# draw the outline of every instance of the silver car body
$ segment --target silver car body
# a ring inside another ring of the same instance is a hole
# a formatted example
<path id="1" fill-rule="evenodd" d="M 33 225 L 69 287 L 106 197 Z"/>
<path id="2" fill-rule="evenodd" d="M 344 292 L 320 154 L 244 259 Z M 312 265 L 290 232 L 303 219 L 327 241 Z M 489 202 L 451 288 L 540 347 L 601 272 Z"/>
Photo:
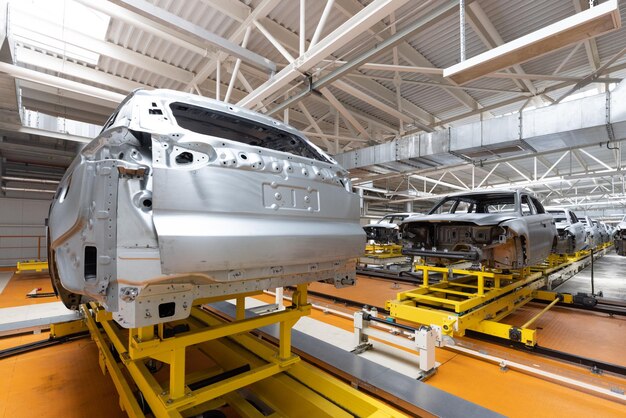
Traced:
<path id="1" fill-rule="evenodd" d="M 602 243 L 602 239 L 601 234 L 598 228 L 594 222 L 589 216 L 584 216 L 586 217 L 579 218 L 585 226 L 586 236 L 587 243 L 589 248 L 594 248 Z"/>
<path id="2" fill-rule="evenodd" d="M 599 244 L 603 244 L 609 241 L 609 234 L 605 226 L 605 224 L 600 221 L 596 220 L 593 220 L 593 222 L 599 232 L 600 239 Z"/>
<path id="3" fill-rule="evenodd" d="M 354 284 L 356 259 L 363 251 L 364 233 L 359 224 L 359 198 L 352 190 L 347 171 L 293 128 L 255 112 L 198 96 L 167 90 L 139 90 L 130 95 L 120 106 L 97 137 L 81 151 L 64 176 L 51 206 L 49 218 L 49 256 L 54 285 L 66 304 L 73 308 L 86 300 L 97 300 L 114 314 L 114 319 L 124 327 L 137 327 L 188 317 L 193 300 L 323 280 L 339 286 Z"/>
<path id="4" fill-rule="evenodd" d="M 615 245 L 616 251 L 618 255 L 626 256 L 626 214 L 616 227 L 614 232 L 613 237 L 615 241 Z"/>
<path id="5" fill-rule="evenodd" d="M 403 252 L 407 255 L 419 256 L 437 264 L 443 264 L 455 260 L 470 260 L 490 268 L 517 269 L 537 264 L 545 260 L 556 245 L 556 230 L 554 221 L 551 215 L 546 213 L 538 200 L 528 192 L 522 189 L 517 190 L 485 191 L 456 194 L 443 199 L 425 216 L 406 219 L 400 228 L 402 236 Z"/>
<path id="6" fill-rule="evenodd" d="M 566 208 L 546 208 L 546 211 L 554 217 L 557 230 L 557 234 L 558 240 L 555 252 L 559 254 L 572 254 L 577 252 L 586 248 L 587 244 L 585 226 L 577 217 L 574 212 Z"/>
<path id="7" fill-rule="evenodd" d="M 399 227 L 405 219 L 411 216 L 419 215 L 419 213 L 405 212 L 403 213 L 395 213 L 386 215 L 376 223 L 367 225 L 363 227 L 366 233 L 367 240 L 374 243 L 379 244 L 397 243 L 399 240 Z"/>

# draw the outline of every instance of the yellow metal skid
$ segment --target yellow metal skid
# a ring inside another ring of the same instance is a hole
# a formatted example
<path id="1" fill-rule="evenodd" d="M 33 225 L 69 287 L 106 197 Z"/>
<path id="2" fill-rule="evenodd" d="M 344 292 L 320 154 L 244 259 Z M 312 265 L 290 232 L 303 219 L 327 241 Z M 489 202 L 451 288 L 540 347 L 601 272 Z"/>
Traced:
<path id="1" fill-rule="evenodd" d="M 48 261 L 28 260 L 30 261 L 17 262 L 16 267 L 17 274 L 24 271 L 32 271 L 41 272 L 48 269 Z"/>
<path id="2" fill-rule="evenodd" d="M 365 248 L 365 256 L 375 258 L 389 258 L 402 257 L 402 246 L 397 244 L 367 244 Z"/>
<path id="3" fill-rule="evenodd" d="M 452 336 L 463 336 L 469 330 L 520 342 L 533 347 L 537 342 L 536 330 L 531 328 L 532 324 L 558 302 L 573 303 L 573 295 L 560 295 L 554 292 L 539 290 L 547 285 L 548 275 L 588 256 L 591 251 L 584 251 L 575 254 L 567 255 L 552 255 L 541 265 L 510 272 L 460 269 L 453 266 L 441 267 L 418 264 L 414 266 L 415 271 L 422 272 L 423 284 L 414 289 L 398 293 L 396 299 L 387 301 L 386 308 L 393 318 L 425 325 L 440 327 L 442 334 Z M 540 299 L 551 303 L 528 322 L 518 327 L 499 322 L 505 317 L 533 299 Z M 433 283 L 435 274 L 438 281 Z"/>
<path id="4" fill-rule="evenodd" d="M 239 390 L 245 388 L 275 412 L 272 417 L 306 416 L 325 417 L 372 416 L 388 417 L 403 415 L 368 396 L 303 362 L 291 352 L 291 329 L 300 318 L 310 312 L 311 307 L 307 302 L 307 286 L 299 285 L 292 299 L 292 305 L 285 310 L 251 318 L 244 318 L 244 297 L 237 297 L 236 319 L 231 323 L 197 306 L 192 307 L 191 318 L 171 324 L 185 323 L 190 328 L 171 337 L 166 336 L 163 325 L 124 330 L 111 320 L 111 315 L 95 303 L 82 306 L 88 328 L 100 351 L 100 364 L 103 372 L 109 371 L 120 396 L 120 406 L 132 417 L 144 417 L 134 392 L 138 389 L 156 417 L 173 417 L 192 416 L 228 404 L 243 417 L 264 417 L 245 397 Z M 248 331 L 272 324 L 279 324 L 279 337 L 278 348 L 255 337 Z M 212 362 L 214 366 L 197 369 L 187 360 L 192 351 L 196 354 L 200 353 Z M 164 363 L 168 379 L 158 379 L 146 365 L 153 361 Z M 120 357 L 117 361 L 110 347 L 114 348 Z M 225 296 L 211 301 L 228 299 L 233 296 Z M 229 376 L 229 371 L 241 370 Z"/>

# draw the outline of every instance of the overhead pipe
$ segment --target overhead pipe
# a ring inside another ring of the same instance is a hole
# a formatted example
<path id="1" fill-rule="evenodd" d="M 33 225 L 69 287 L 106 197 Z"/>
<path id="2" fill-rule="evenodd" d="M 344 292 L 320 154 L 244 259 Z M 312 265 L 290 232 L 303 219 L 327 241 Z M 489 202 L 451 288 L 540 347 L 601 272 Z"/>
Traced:
<path id="1" fill-rule="evenodd" d="M 460 8 L 460 62 L 465 61 L 466 57 L 466 50 L 465 46 L 466 42 L 465 35 L 465 0 L 460 0 L 459 6 Z"/>
<path id="2" fill-rule="evenodd" d="M 57 180 L 52 180 L 40 179 L 32 178 L 20 177 L 6 176 L 2 176 L 0 179 L 4 181 L 28 182 L 30 183 L 51 184 L 57 185 L 60 182 Z"/>
<path id="3" fill-rule="evenodd" d="M 1 188 L 3 192 L 10 191 L 24 192 L 43 193 L 52 193 L 52 194 L 56 193 L 56 190 L 38 189 L 20 188 L 12 187 L 8 187 L 2 186 Z"/>

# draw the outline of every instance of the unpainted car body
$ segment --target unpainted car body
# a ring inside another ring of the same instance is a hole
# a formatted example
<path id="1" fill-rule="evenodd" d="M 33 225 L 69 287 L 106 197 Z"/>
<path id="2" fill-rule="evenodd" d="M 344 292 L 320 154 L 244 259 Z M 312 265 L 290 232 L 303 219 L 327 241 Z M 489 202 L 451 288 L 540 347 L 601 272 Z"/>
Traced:
<path id="1" fill-rule="evenodd" d="M 600 238 L 598 245 L 603 244 L 609 242 L 610 238 L 610 235 L 604 223 L 598 220 L 593 220 L 593 222 L 599 232 Z"/>
<path id="2" fill-rule="evenodd" d="M 588 215 L 583 217 L 579 218 L 585 226 L 586 238 L 588 248 L 594 248 L 598 246 L 602 243 L 602 237 L 600 232 L 598 228 L 592 219 Z"/>
<path id="3" fill-rule="evenodd" d="M 580 221 L 574 212 L 566 208 L 546 208 L 546 211 L 554 217 L 557 234 L 557 245 L 555 251 L 558 254 L 572 254 L 587 248 L 585 225 Z"/>
<path id="4" fill-rule="evenodd" d="M 359 199 L 352 190 L 347 171 L 293 128 L 255 112 L 198 96 L 167 90 L 139 90 L 127 97 L 105 125 L 101 133 L 81 151 L 65 174 L 50 208 L 49 221 L 49 259 L 53 284 L 67 306 L 75 309 L 86 300 L 96 300 L 112 312 L 114 319 L 124 327 L 139 327 L 188 317 L 194 300 L 316 281 L 328 281 L 340 286 L 354 284 L 356 259 L 363 251 L 364 233 L 359 224 Z"/>
<path id="5" fill-rule="evenodd" d="M 622 256 L 626 256 L 626 214 L 616 227 L 613 236 L 616 250 L 617 254 Z"/>
<path id="6" fill-rule="evenodd" d="M 394 244 L 399 242 L 399 227 L 405 219 L 411 216 L 419 215 L 419 213 L 406 212 L 404 213 L 395 213 L 386 215 L 376 223 L 367 225 L 363 227 L 368 241 L 378 244 Z"/>
<path id="7" fill-rule="evenodd" d="M 435 205 L 427 216 L 407 218 L 400 228 L 402 236 L 403 254 L 424 257 L 428 263 L 445 264 L 455 260 L 470 260 L 489 268 L 518 269 L 540 263 L 550 254 L 556 244 L 556 230 L 554 221 L 551 215 L 546 213 L 540 202 L 528 192 L 522 189 L 517 190 L 485 191 L 456 194 L 445 198 Z"/>

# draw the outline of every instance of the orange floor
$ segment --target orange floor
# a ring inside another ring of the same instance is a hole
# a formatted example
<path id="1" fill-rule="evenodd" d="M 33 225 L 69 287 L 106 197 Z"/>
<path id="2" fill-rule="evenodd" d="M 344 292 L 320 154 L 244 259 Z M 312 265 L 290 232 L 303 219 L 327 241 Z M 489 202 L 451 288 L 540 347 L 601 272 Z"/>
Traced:
<path id="1" fill-rule="evenodd" d="M 538 343 L 542 346 L 619 365 L 626 366 L 626 316 L 610 316 L 606 314 L 583 311 L 571 308 L 555 307 L 535 321 L 532 327 L 538 330 Z M 384 307 L 386 300 L 395 299 L 397 293 L 417 287 L 416 286 L 400 283 L 393 284 L 388 281 L 364 276 L 359 276 L 356 286 L 338 289 L 333 286 L 320 283 L 311 283 L 310 289 L 320 293 L 371 305 Z M 530 303 L 507 317 L 502 321 L 508 324 L 520 326 L 542 310 L 546 306 L 538 303 Z"/>
<path id="2" fill-rule="evenodd" d="M 126 415 L 119 409 L 117 395 L 109 377 L 102 375 L 97 362 L 97 348 L 90 339 L 78 341 L 0 360 L 0 418 L 41 417 L 122 417 Z M 428 384 L 511 417 L 625 417 L 626 406 L 515 371 L 502 372 L 498 366 L 489 364 L 477 359 L 438 349 L 437 360 L 442 363 L 437 374 L 428 380 Z M 24 295 L 35 287 L 42 287 L 44 292 L 51 289 L 46 275 L 15 276 L 0 295 L 0 308 L 28 303 L 51 302 L 55 298 L 27 299 Z M 378 280 L 373 285 L 361 280 L 359 287 L 344 290 L 366 303 L 376 305 L 394 295 L 399 289 L 392 288 L 389 283 Z M 592 347 L 603 344 L 602 340 L 581 340 L 583 334 L 576 334 L 558 316 L 555 327 L 563 330 L 561 338 L 554 337 L 555 344 L 565 344 L 564 336 L 573 335 L 578 344 L 555 346 L 560 349 Z M 566 372 L 583 378 L 594 384 L 605 384 L 625 389 L 626 380 L 593 375 L 577 367 L 560 365 Z M 539 359 L 529 354 L 509 352 L 505 349 L 484 344 L 483 349 L 506 355 L 512 359 L 537 363 L 548 369 L 558 367 L 559 363 L 551 360 Z M 352 321 L 314 309 L 311 317 L 352 331 Z M 48 337 L 46 333 L 0 339 L 0 349 Z M 624 321 L 616 322 L 617 326 L 610 331 L 624 336 Z M 537 324 L 543 328 L 541 335 L 548 335 L 553 321 Z M 528 313 L 520 312 L 519 317 L 512 317 L 512 321 L 522 321 Z M 338 304 L 330 307 L 348 312 L 353 311 Z M 312 288 L 319 291 L 318 285 L 335 292 L 334 287 L 314 284 Z M 273 302 L 272 296 L 260 296 L 266 302 Z M 623 361 L 625 355 L 620 355 L 614 362 Z M 575 323 L 583 324 L 583 319 L 576 317 Z M 615 348 L 611 344 L 606 352 Z M 617 347 L 623 349 L 625 343 Z"/>
<path id="3" fill-rule="evenodd" d="M 503 373 L 498 366 L 473 358 L 437 348 L 436 358 L 441 364 L 437 373 L 426 383 L 510 417 L 626 417 L 626 406 L 621 404 L 525 374 L 510 370 Z M 567 376 L 576 377 L 593 384 L 626 389 L 626 379 L 606 376 L 599 377 L 578 367 L 565 365 L 552 360 L 540 359 L 530 354 L 519 353 L 482 343 L 477 349 L 488 350 L 489 354 L 500 355 L 516 361 L 534 364 L 539 363 L 551 372 L 558 369 Z M 311 317 L 352 332 L 353 325 L 351 320 L 338 316 L 326 314 L 320 310 L 313 310 Z M 339 304 L 330 304 L 320 299 L 320 303 L 328 307 L 348 313 L 352 311 Z M 264 296 L 260 298 L 268 303 L 274 302 L 272 296 Z"/>

